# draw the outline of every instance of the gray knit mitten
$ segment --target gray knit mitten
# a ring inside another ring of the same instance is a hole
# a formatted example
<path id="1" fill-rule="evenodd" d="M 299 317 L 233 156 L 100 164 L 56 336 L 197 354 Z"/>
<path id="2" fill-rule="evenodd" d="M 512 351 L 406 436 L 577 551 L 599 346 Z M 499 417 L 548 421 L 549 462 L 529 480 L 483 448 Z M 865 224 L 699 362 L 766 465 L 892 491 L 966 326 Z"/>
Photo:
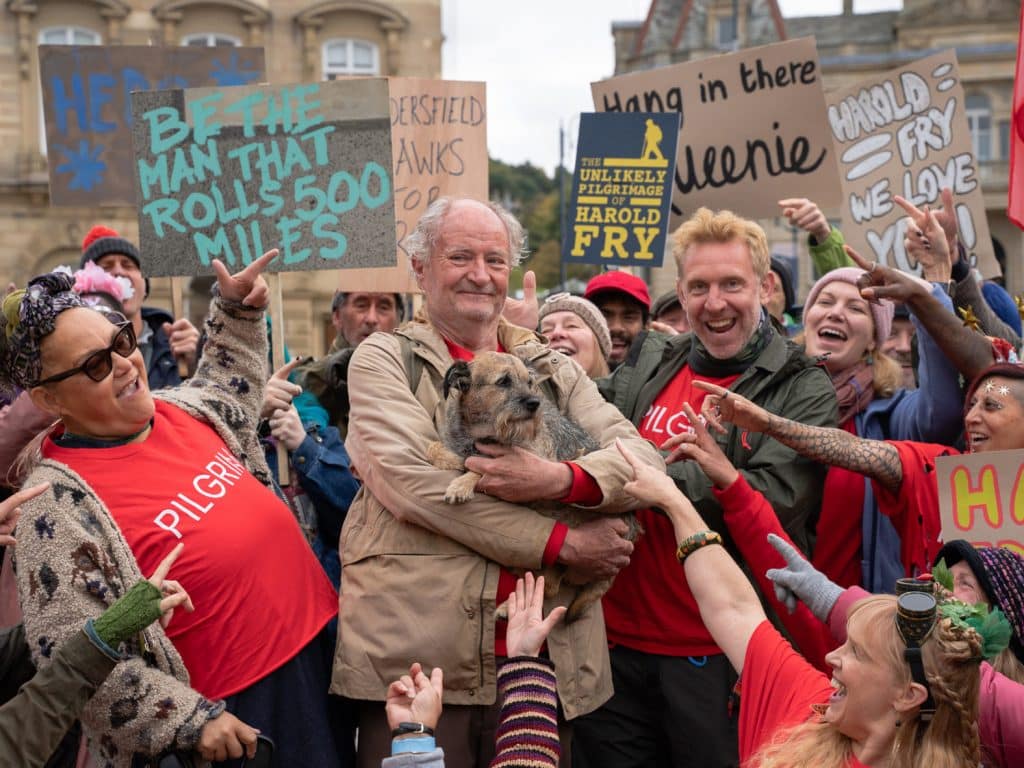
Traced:
<path id="1" fill-rule="evenodd" d="M 162 597 L 160 590 L 146 580 L 141 580 L 93 622 L 94 631 L 104 643 L 113 648 L 148 626 L 161 616 L 160 605 Z"/>
<path id="2" fill-rule="evenodd" d="M 832 582 L 805 559 L 802 554 L 780 537 L 774 534 L 768 534 L 768 541 L 785 560 L 788 566 L 782 569 L 775 568 L 767 570 L 766 575 L 774 584 L 775 593 L 778 600 L 785 604 L 790 614 L 795 611 L 798 599 L 806 604 L 814 616 L 823 622 L 827 622 L 830 612 L 843 591 L 841 587 Z"/>

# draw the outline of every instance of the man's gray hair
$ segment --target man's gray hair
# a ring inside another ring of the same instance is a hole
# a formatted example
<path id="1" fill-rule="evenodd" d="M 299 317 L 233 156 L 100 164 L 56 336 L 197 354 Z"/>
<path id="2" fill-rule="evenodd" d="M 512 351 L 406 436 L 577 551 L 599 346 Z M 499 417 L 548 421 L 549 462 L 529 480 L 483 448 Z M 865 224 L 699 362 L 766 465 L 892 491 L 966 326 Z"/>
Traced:
<path id="1" fill-rule="evenodd" d="M 405 249 L 410 258 L 411 265 L 426 263 L 436 246 L 443 222 L 453 204 L 463 198 L 444 196 L 434 201 L 419 219 L 415 227 L 405 240 Z M 509 211 L 496 202 L 484 202 L 486 206 L 501 220 L 505 227 L 508 236 L 511 268 L 518 266 L 522 258 L 525 239 L 525 233 L 523 227 Z"/>

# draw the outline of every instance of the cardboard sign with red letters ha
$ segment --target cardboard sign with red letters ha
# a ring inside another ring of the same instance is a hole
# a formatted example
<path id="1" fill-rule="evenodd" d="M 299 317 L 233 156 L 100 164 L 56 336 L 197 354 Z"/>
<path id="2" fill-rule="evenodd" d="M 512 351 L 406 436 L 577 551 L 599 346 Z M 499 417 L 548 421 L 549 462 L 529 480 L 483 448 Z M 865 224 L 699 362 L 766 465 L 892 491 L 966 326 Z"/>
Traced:
<path id="1" fill-rule="evenodd" d="M 996 546 L 1007 547 L 1024 555 L 1024 449 L 938 457 L 936 467 L 943 540 L 963 539 L 977 546 Z"/>

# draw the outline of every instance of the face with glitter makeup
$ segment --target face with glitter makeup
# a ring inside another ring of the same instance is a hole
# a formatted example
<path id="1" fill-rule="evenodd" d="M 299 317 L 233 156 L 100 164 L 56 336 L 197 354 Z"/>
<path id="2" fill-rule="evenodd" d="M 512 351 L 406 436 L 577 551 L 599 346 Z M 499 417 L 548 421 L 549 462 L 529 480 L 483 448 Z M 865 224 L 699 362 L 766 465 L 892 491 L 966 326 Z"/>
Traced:
<path id="1" fill-rule="evenodd" d="M 964 426 L 970 452 L 974 453 L 1024 448 L 1024 407 L 1021 403 L 1021 381 L 996 375 L 983 380 L 972 395 L 965 418 Z"/>

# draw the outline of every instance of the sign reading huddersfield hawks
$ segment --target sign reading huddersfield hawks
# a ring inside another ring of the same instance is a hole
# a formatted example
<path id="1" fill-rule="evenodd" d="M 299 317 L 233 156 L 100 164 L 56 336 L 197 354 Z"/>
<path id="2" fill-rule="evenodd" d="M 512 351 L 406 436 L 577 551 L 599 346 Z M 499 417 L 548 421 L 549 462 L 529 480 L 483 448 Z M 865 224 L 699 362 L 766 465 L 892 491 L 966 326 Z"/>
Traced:
<path id="1" fill-rule="evenodd" d="M 576 164 L 569 218 L 572 227 L 567 229 L 562 251 L 564 261 L 570 263 L 588 263 L 619 266 L 660 266 L 663 260 L 673 185 L 677 139 L 680 126 L 678 113 L 594 113 L 581 115 Z"/>

